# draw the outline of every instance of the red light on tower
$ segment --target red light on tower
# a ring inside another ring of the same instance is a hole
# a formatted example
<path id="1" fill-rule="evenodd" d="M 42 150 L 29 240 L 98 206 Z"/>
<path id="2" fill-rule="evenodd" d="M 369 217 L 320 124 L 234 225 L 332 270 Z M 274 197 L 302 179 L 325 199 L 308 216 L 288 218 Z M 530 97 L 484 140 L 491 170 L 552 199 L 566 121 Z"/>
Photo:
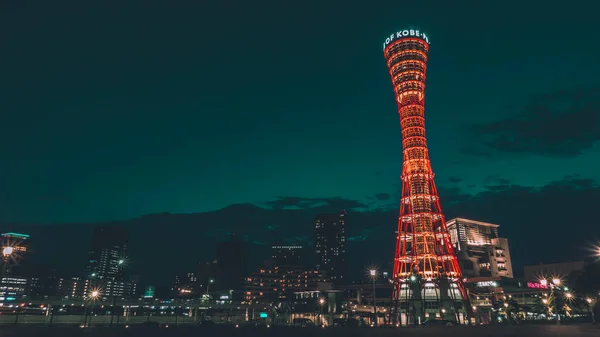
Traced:
<path id="1" fill-rule="evenodd" d="M 462 280 L 462 274 L 446 226 L 434 180 L 434 175 L 431 167 L 425 135 L 424 102 L 426 72 L 428 56 L 429 40 L 425 34 L 417 30 L 402 30 L 391 35 L 383 42 L 384 53 L 392 82 L 400 117 L 403 146 L 402 193 L 393 276 L 394 284 L 392 319 L 401 324 L 417 324 L 430 317 L 439 317 L 458 321 L 462 321 L 467 313 L 466 294 Z"/>

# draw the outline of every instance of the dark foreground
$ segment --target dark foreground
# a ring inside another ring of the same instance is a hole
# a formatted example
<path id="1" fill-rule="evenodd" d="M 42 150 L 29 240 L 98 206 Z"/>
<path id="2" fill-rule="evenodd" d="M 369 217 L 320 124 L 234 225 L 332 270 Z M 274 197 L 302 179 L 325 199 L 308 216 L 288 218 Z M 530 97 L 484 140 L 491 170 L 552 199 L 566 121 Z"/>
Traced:
<path id="1" fill-rule="evenodd" d="M 209 328 L 187 327 L 149 328 L 134 327 L 126 328 L 109 328 L 93 327 L 89 328 L 63 327 L 27 327 L 23 326 L 5 327 L 0 327 L 0 336 L 5 337 L 27 337 L 42 336 L 46 337 L 95 336 L 101 337 L 126 336 L 136 337 L 169 336 L 177 337 L 196 336 L 241 336 L 306 337 L 321 337 L 386 336 L 416 336 L 473 337 L 494 336 L 555 337 L 600 336 L 600 326 L 584 325 L 557 326 L 553 325 L 520 325 L 516 326 L 500 325 L 468 327 L 402 328 L 310 328 L 306 329 L 286 327 L 264 328 L 244 328 L 222 327 Z"/>

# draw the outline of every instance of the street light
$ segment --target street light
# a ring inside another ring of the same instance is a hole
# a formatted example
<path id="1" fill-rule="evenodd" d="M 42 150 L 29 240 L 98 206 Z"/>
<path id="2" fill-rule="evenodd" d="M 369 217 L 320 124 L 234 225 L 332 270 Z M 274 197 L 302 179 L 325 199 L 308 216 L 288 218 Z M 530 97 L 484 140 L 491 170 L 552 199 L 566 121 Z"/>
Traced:
<path id="1" fill-rule="evenodd" d="M 9 256 L 14 252 L 14 248 L 9 246 L 7 246 L 3 248 L 3 255 L 5 258 Z"/>
<path id="2" fill-rule="evenodd" d="M 323 325 L 323 310 L 326 300 L 325 302 L 325 298 L 321 297 L 319 300 L 320 312 L 320 317 L 319 322 L 322 327 Z"/>
<path id="3" fill-rule="evenodd" d="M 378 323 L 376 300 L 376 287 L 375 283 L 378 276 L 378 270 L 375 268 L 370 268 L 369 271 L 369 275 L 372 281 L 373 289 L 373 306 L 374 322 L 374 326 L 377 327 Z"/>
<path id="4" fill-rule="evenodd" d="M 209 289 L 211 284 L 215 282 L 216 281 L 212 278 L 210 278 L 208 282 L 206 290 L 206 295 L 208 301 L 209 298 Z"/>
<path id="5" fill-rule="evenodd" d="M 554 310 L 556 317 L 556 324 L 559 325 L 560 323 L 560 316 L 558 310 L 559 310 L 556 301 L 554 294 L 554 289 L 559 286 L 561 282 L 560 278 L 552 278 L 552 282 L 550 285 L 546 279 L 542 279 L 540 280 L 540 284 L 544 286 L 548 286 L 550 289 L 550 295 L 554 303 Z"/>
<path id="6" fill-rule="evenodd" d="M 591 315 L 592 320 L 592 324 L 594 324 L 595 326 L 596 323 L 594 310 L 592 308 L 592 304 L 593 300 L 591 298 L 587 298 L 585 299 L 588 304 L 588 310 Z"/>
<path id="7" fill-rule="evenodd" d="M 84 321 L 83 327 L 87 327 L 90 325 L 91 321 L 91 312 L 89 315 L 89 321 L 88 318 L 89 307 L 90 307 L 92 302 L 96 301 L 100 294 L 98 290 L 96 289 L 95 289 L 90 292 L 89 296 L 90 300 L 88 305 L 85 306 Z"/>

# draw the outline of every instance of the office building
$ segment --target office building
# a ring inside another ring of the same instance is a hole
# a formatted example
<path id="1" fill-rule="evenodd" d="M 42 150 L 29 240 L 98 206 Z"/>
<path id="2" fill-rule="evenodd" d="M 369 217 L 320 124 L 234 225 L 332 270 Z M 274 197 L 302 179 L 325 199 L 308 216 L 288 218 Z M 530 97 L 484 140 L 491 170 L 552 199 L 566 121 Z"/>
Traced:
<path id="1" fill-rule="evenodd" d="M 215 281 L 211 288 L 215 290 L 231 290 L 238 291 L 242 289 L 244 284 L 244 280 L 247 270 L 247 251 L 245 242 L 235 235 L 232 235 L 228 241 L 217 243 L 216 248 L 216 252 L 217 268 Z"/>
<path id="2" fill-rule="evenodd" d="M 303 265 L 303 247 L 299 245 L 281 245 L 277 244 L 272 246 L 272 263 L 278 266 L 299 265 L 297 266 Z"/>
<path id="3" fill-rule="evenodd" d="M 9 233 L 2 233 L 0 237 L 2 248 L 2 274 L 0 280 L 0 301 L 9 301 L 22 299 L 26 297 L 29 281 L 28 273 L 26 269 L 28 264 L 29 235 L 11 232 Z"/>
<path id="4" fill-rule="evenodd" d="M 85 294 L 100 288 L 102 297 L 113 297 L 111 296 L 123 297 L 131 291 L 131 286 L 125 278 L 124 270 L 128 249 L 128 234 L 126 230 L 118 227 L 103 226 L 95 228 L 92 241 L 92 246 L 89 253 L 89 258 L 86 271 L 89 282 L 84 290 Z"/>
<path id="5" fill-rule="evenodd" d="M 315 217 L 315 239 L 316 269 L 326 277 L 330 282 L 342 284 L 345 281 L 347 268 L 346 261 L 346 211 L 338 213 L 322 214 Z"/>
<path id="6" fill-rule="evenodd" d="M 446 226 L 450 235 L 450 240 L 458 256 L 460 265 L 464 276 L 469 277 L 502 277 L 513 278 L 513 273 L 510 252 L 507 239 L 499 237 L 498 230 L 499 225 L 495 224 L 461 218 L 456 218 L 451 220 L 447 221 Z"/>
<path id="7" fill-rule="evenodd" d="M 10 232 L 8 233 L 1 233 L 0 238 L 2 247 L 3 259 L 6 263 L 4 269 L 4 274 L 24 276 L 27 272 L 25 269 L 29 263 L 28 262 L 28 254 L 30 235 Z"/>
<path id="8" fill-rule="evenodd" d="M 288 265 L 289 266 L 266 266 L 246 278 L 244 292 L 244 300 L 250 303 L 283 301 L 287 299 L 293 298 L 293 293 L 301 291 L 310 291 L 317 290 L 319 282 L 323 280 L 317 270 L 307 270 L 305 267 Z"/>
<path id="9" fill-rule="evenodd" d="M 177 297 L 192 297 L 198 294 L 200 285 L 198 281 L 196 272 L 187 272 L 175 276 L 175 280 L 174 285 L 172 289 L 173 295 Z"/>
<path id="10" fill-rule="evenodd" d="M 87 274 L 90 279 L 107 279 L 122 280 L 124 276 L 123 264 L 127 256 L 128 234 L 126 230 L 116 227 L 104 227 L 96 227 L 93 236 L 91 249 L 89 253 L 89 259 L 87 267 Z"/>

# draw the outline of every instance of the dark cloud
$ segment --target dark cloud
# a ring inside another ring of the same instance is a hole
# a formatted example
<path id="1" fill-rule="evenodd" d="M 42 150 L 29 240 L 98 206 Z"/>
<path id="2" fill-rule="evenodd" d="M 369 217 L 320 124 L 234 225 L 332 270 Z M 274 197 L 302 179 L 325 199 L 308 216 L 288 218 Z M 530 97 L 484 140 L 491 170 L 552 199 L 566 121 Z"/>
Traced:
<path id="1" fill-rule="evenodd" d="M 325 198 L 315 198 L 289 197 L 279 196 L 276 200 L 263 203 L 267 207 L 280 210 L 283 209 L 292 210 L 313 209 L 318 208 L 329 209 L 333 211 L 346 210 L 368 207 L 367 205 L 359 201 L 347 199 L 339 197 Z"/>
<path id="2" fill-rule="evenodd" d="M 503 120 L 497 121 L 488 124 L 470 125 L 468 133 L 470 137 L 469 144 L 463 152 L 468 155 L 489 157 L 497 153 L 509 153 L 536 154 L 546 156 L 571 157 L 580 155 L 583 151 L 591 149 L 600 138 L 600 86 L 589 89 L 583 89 L 567 91 L 561 91 L 535 98 L 516 115 Z M 484 140 L 473 145 L 472 139 Z"/>
<path id="3" fill-rule="evenodd" d="M 391 197 L 389 193 L 378 193 L 373 196 L 378 200 L 382 201 L 386 200 L 389 200 Z"/>
<path id="4" fill-rule="evenodd" d="M 512 185 L 501 185 L 490 188 L 483 192 L 475 195 L 463 194 L 460 189 L 442 190 L 440 198 L 447 218 L 463 217 L 500 224 L 500 235 L 509 239 L 513 264 L 517 267 L 516 271 L 520 273 L 522 264 L 563 261 L 585 257 L 587 253 L 579 248 L 590 244 L 590 238 L 600 237 L 600 229 L 594 221 L 597 200 L 600 200 L 600 185 L 596 181 L 575 176 L 568 176 L 540 188 Z"/>
<path id="5" fill-rule="evenodd" d="M 449 177 L 448 180 L 452 183 L 458 183 L 463 181 L 463 179 L 462 178 L 454 177 Z"/>
<path id="6" fill-rule="evenodd" d="M 510 180 L 503 178 L 498 175 L 488 175 L 484 180 L 483 184 L 489 186 L 508 185 L 510 182 Z"/>
<path id="7" fill-rule="evenodd" d="M 162 277 L 161 283 L 170 281 L 167 275 L 184 270 L 198 261 L 214 259 L 214 245 L 235 233 L 251 246 L 248 259 L 258 265 L 268 256 L 271 243 L 281 242 L 313 246 L 314 231 L 313 222 L 316 214 L 347 209 L 348 260 L 352 277 L 361 278 L 363 267 L 372 261 L 387 269 L 393 258 L 399 210 L 396 197 L 389 198 L 389 206 L 384 208 L 369 208 L 359 201 L 337 198 L 314 198 L 282 197 L 260 206 L 250 204 L 236 204 L 217 211 L 194 214 L 154 214 L 131 220 L 109 223 L 127 228 L 130 232 L 131 271 L 146 277 Z M 447 219 L 462 217 L 499 224 L 500 236 L 508 238 L 515 272 L 519 274 L 525 264 L 566 261 L 581 258 L 589 254 L 585 249 L 593 242 L 593 238 L 600 238 L 600 228 L 596 221 L 597 200 L 600 200 L 600 185 L 597 181 L 573 174 L 541 187 L 510 185 L 497 176 L 489 176 L 489 184 L 483 192 L 472 195 L 457 187 L 439 189 L 442 208 Z M 66 241 L 73 237 L 91 237 L 91 230 L 96 224 L 75 223 L 42 227 L 4 226 L 7 231 L 23 231 L 43 240 L 36 240 L 35 249 L 45 254 L 33 254 L 38 262 L 68 261 L 74 251 L 86 252 L 89 242 L 85 240 L 76 240 L 75 246 Z M 175 240 L 163 240 L 164 250 L 181 252 L 182 247 L 199 247 L 195 254 L 185 254 L 175 261 L 146 243 L 157 237 L 163 237 L 171 228 L 182 234 Z M 163 274 L 151 273 L 157 263 L 169 267 Z M 74 262 L 72 270 L 81 270 L 85 260 Z M 309 248 L 306 253 L 314 254 L 314 250 Z"/>

